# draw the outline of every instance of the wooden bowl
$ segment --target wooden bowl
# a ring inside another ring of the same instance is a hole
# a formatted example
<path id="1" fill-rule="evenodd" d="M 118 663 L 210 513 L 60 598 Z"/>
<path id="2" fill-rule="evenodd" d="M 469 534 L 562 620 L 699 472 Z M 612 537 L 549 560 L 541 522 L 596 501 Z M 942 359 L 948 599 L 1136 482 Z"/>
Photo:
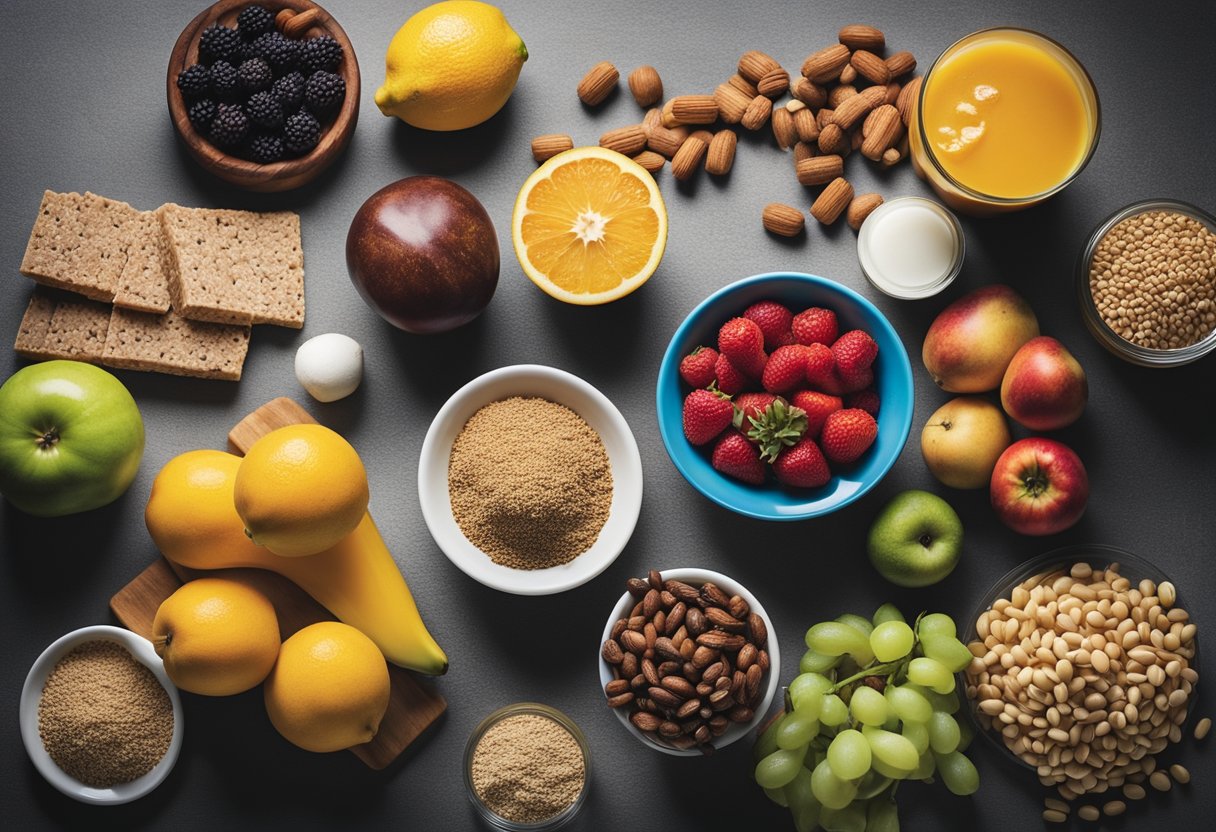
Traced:
<path id="1" fill-rule="evenodd" d="M 171 117 L 176 130 L 193 158 L 205 169 L 228 182 L 252 191 L 269 192 L 289 190 L 304 185 L 325 170 L 344 150 L 356 126 L 360 96 L 360 76 L 357 59 L 351 42 L 342 28 L 325 9 L 310 0 L 263 0 L 259 4 L 276 13 L 276 27 L 290 37 L 298 38 L 329 34 L 343 47 L 344 56 L 336 71 L 345 79 L 345 98 L 336 116 L 324 126 L 318 145 L 306 155 L 268 164 L 259 164 L 224 152 L 196 130 L 189 120 L 185 101 L 176 83 L 179 72 L 198 61 L 198 41 L 203 30 L 215 23 L 234 26 L 240 10 L 251 4 L 250 0 L 220 0 L 203 11 L 182 31 L 171 54 L 167 75 L 167 98 Z"/>

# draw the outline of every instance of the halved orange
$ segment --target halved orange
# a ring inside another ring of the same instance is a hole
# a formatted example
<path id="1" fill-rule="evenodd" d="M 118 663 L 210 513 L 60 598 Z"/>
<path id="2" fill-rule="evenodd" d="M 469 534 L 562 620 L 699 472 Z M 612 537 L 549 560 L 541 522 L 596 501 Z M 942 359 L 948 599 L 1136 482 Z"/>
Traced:
<path id="1" fill-rule="evenodd" d="M 513 214 L 512 232 L 515 251 L 525 273 L 542 290 L 561 301 L 582 305 L 602 304 L 625 296 L 641 286 L 655 271 L 664 253 L 667 235 L 667 217 L 664 202 L 653 177 L 635 162 L 620 153 L 600 147 L 580 147 L 552 156 L 528 177 L 518 195 Z"/>

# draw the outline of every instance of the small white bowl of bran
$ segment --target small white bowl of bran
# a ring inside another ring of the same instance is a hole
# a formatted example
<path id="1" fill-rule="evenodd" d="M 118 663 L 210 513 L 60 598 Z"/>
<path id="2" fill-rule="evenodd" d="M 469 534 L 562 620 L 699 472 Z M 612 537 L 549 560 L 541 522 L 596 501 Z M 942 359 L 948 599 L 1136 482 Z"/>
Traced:
<path id="1" fill-rule="evenodd" d="M 633 533 L 641 507 L 642 475 L 640 453 L 630 428 L 617 408 L 596 388 L 571 373 L 541 365 L 513 365 L 474 378 L 451 396 L 434 418 L 424 440 L 419 461 L 418 488 L 423 517 L 437 545 L 458 568 L 477 581 L 498 590 L 523 595 L 551 594 L 574 588 L 597 576 L 615 560 Z"/>

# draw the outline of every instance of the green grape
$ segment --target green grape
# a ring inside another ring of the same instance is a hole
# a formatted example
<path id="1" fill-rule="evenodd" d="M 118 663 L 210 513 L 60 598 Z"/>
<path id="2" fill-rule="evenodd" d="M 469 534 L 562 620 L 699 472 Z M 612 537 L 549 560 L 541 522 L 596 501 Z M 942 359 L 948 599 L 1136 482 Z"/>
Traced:
<path id="1" fill-rule="evenodd" d="M 753 762 L 758 763 L 777 749 L 776 737 L 781 724 L 785 718 L 784 714 L 774 719 L 758 738 L 753 748 Z"/>
<path id="2" fill-rule="evenodd" d="M 806 748 L 785 750 L 778 750 L 768 755 L 757 764 L 754 773 L 755 780 L 760 787 L 775 789 L 783 787 L 793 780 L 802 766 Z"/>
<path id="3" fill-rule="evenodd" d="M 970 745 L 974 737 L 974 730 L 969 720 L 965 720 L 961 722 L 956 721 L 960 734 L 960 738 L 957 750 L 965 752 Z"/>
<path id="4" fill-rule="evenodd" d="M 870 745 L 874 761 L 880 761 L 892 769 L 903 772 L 905 776 L 917 767 L 920 755 L 911 741 L 901 735 L 866 725 L 861 731 Z"/>
<path id="5" fill-rule="evenodd" d="M 926 723 L 934 712 L 929 700 L 910 685 L 897 686 L 892 684 L 888 684 L 884 694 L 890 706 L 892 712 L 903 722 Z"/>
<path id="6" fill-rule="evenodd" d="M 903 780 L 909 778 L 911 772 L 891 766 L 875 756 L 872 760 L 872 771 L 886 779 L 893 780 Z"/>
<path id="7" fill-rule="evenodd" d="M 873 768 L 858 782 L 858 791 L 855 800 L 864 800 L 872 798 L 884 791 L 891 785 L 893 779 L 878 773 Z"/>
<path id="8" fill-rule="evenodd" d="M 824 809 L 820 817 L 820 825 L 827 832 L 866 832 L 866 807 L 864 803 L 855 802 L 839 810 Z"/>
<path id="9" fill-rule="evenodd" d="M 841 656 L 827 656 L 808 649 L 800 660 L 799 667 L 800 673 L 825 673 L 838 665 L 841 660 Z"/>
<path id="10" fill-rule="evenodd" d="M 832 726 L 839 726 L 849 719 L 849 708 L 837 694 L 828 694 L 823 697 L 820 720 L 823 725 Z"/>
<path id="11" fill-rule="evenodd" d="M 971 663 L 973 656 L 969 649 L 955 638 L 942 635 L 929 635 L 921 637 L 921 645 L 925 655 L 943 664 L 951 672 L 960 672 Z"/>
<path id="12" fill-rule="evenodd" d="M 849 705 L 851 713 L 856 720 L 866 725 L 882 725 L 888 718 L 889 710 L 886 700 L 882 694 L 870 687 L 861 685 L 853 693 Z"/>
<path id="13" fill-rule="evenodd" d="M 796 811 L 792 812 L 796 832 L 814 832 L 819 828 L 820 816 L 822 809 L 821 805 L 817 801 L 813 804 L 809 804 Z"/>
<path id="14" fill-rule="evenodd" d="M 937 693 L 946 694 L 954 690 L 955 682 L 953 674 L 942 664 L 934 659 L 926 657 L 917 657 L 910 662 L 907 669 L 907 678 L 914 683 L 926 686 Z"/>
<path id="15" fill-rule="evenodd" d="M 822 705 L 822 695 L 832 689 L 832 682 L 825 676 L 815 673 L 803 673 L 793 679 L 788 687 L 788 692 L 796 710 L 800 711 L 814 718 L 818 718 Z"/>
<path id="16" fill-rule="evenodd" d="M 838 656 L 848 652 L 860 663 L 869 662 L 873 657 L 867 636 L 851 625 L 835 621 L 827 621 L 815 625 L 808 630 L 805 638 L 806 646 L 824 655 Z"/>
<path id="17" fill-rule="evenodd" d="M 930 744 L 935 753 L 944 754 L 954 751 L 958 748 L 961 738 L 961 734 L 958 722 L 951 715 L 941 712 L 934 712 L 929 721 L 927 727 Z"/>
<path id="18" fill-rule="evenodd" d="M 904 723 L 901 730 L 900 734 L 911 742 L 919 755 L 922 755 L 930 749 L 930 738 L 929 731 L 925 723 Z"/>
<path id="19" fill-rule="evenodd" d="M 979 778 L 977 770 L 969 759 L 959 751 L 954 751 L 947 754 L 941 754 L 935 755 L 937 769 L 943 782 L 949 791 L 956 795 L 963 796 L 972 794 L 979 788 Z"/>
<path id="20" fill-rule="evenodd" d="M 828 749 L 827 760 L 833 770 L 841 779 L 854 780 L 861 778 L 870 768 L 871 752 L 868 742 L 860 732 L 852 729 L 847 729 L 837 734 Z"/>
<path id="21" fill-rule="evenodd" d="M 959 708 L 959 701 L 957 695 L 952 692 L 944 694 L 938 693 L 924 686 L 906 683 L 903 687 L 912 689 L 924 697 L 930 704 L 933 710 L 951 714 L 956 713 Z"/>
<path id="22" fill-rule="evenodd" d="M 806 709 L 796 708 L 792 714 L 788 714 L 783 720 L 777 734 L 776 744 L 779 749 L 790 750 L 806 746 L 818 734 L 820 725 L 815 715 L 811 715 Z"/>
<path id="23" fill-rule="evenodd" d="M 922 639 L 927 635 L 946 635 L 952 638 L 957 637 L 957 631 L 955 623 L 949 616 L 942 613 L 932 613 L 921 617 L 918 627 L 918 634 Z"/>
<path id="24" fill-rule="evenodd" d="M 837 617 L 836 621 L 850 625 L 868 637 L 874 628 L 874 626 L 871 621 L 861 616 L 849 613 L 844 613 Z"/>
<path id="25" fill-rule="evenodd" d="M 764 788 L 763 791 L 765 794 L 771 801 L 784 808 L 788 808 L 789 804 L 787 800 L 783 789 L 774 789 Z"/>
<path id="26" fill-rule="evenodd" d="M 917 767 L 913 772 L 908 775 L 908 779 L 922 780 L 926 780 L 932 776 L 936 767 L 935 757 L 931 751 L 922 753 Z"/>
<path id="27" fill-rule="evenodd" d="M 795 817 L 807 817 L 812 813 L 817 819 L 821 806 L 812 789 L 812 774 L 810 770 L 802 768 L 791 782 L 784 787 L 783 792 L 789 808 Z"/>
<path id="28" fill-rule="evenodd" d="M 894 605 L 890 603 L 883 603 L 874 613 L 871 620 L 875 627 L 887 621 L 905 621 L 904 617 L 898 608 Z"/>
<path id="29" fill-rule="evenodd" d="M 841 778 L 835 774 L 828 760 L 824 760 L 816 766 L 811 775 L 811 783 L 814 796 L 822 805 L 826 809 L 841 809 L 848 805 L 853 799 L 856 793 L 856 785 L 850 781 Z"/>
<path id="30" fill-rule="evenodd" d="M 875 799 L 870 801 L 867 807 L 867 815 L 865 832 L 899 832 L 898 808 L 893 799 Z"/>
<path id="31" fill-rule="evenodd" d="M 882 662 L 890 662 L 901 658 L 911 652 L 915 642 L 915 635 L 911 627 L 902 621 L 887 621 L 875 627 L 869 637 L 869 642 L 875 657 Z"/>

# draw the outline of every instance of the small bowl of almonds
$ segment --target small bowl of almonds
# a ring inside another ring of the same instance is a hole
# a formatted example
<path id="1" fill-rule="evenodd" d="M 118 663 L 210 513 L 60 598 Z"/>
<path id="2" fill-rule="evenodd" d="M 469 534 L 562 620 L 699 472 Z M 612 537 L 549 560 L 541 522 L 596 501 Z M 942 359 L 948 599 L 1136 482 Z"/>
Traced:
<path id="1" fill-rule="evenodd" d="M 1043 786 L 1055 787 L 1067 801 L 1145 782 L 1156 769 L 1156 756 L 1180 740 L 1199 678 L 1197 630 L 1175 585 L 1151 563 L 1113 546 L 1083 545 L 1056 550 L 1031 560 L 1004 576 L 982 599 L 963 638 L 975 658 L 959 676 L 979 732 L 1007 757 L 1035 770 Z"/>
<path id="2" fill-rule="evenodd" d="M 627 730 L 647 746 L 678 757 L 707 755 L 743 737 L 763 719 L 774 698 L 780 673 L 778 642 L 764 608 L 745 587 L 725 575 L 705 569 L 683 568 L 649 572 L 647 579 L 632 578 L 604 627 L 599 665 L 600 682 L 608 703 Z"/>

